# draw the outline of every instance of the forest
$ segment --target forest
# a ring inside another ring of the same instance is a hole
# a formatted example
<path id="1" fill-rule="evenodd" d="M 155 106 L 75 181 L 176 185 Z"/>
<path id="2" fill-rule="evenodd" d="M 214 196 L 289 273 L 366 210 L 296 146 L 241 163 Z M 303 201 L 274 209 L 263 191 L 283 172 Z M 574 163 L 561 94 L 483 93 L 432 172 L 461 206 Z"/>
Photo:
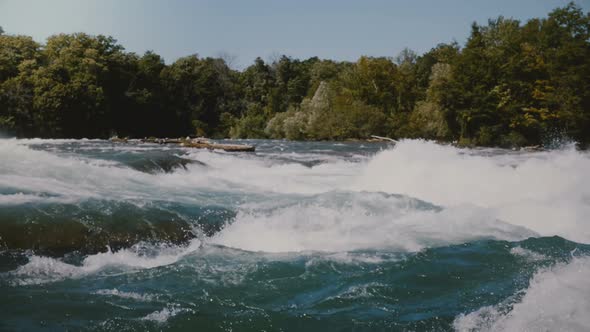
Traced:
<path id="1" fill-rule="evenodd" d="M 22 137 L 73 138 L 107 138 L 114 135 L 133 137 L 178 137 L 192 135 L 216 138 L 265 138 L 299 140 L 331 140 L 362 139 L 375 135 L 397 138 L 422 138 L 467 145 L 513 147 L 544 144 L 559 135 L 585 145 L 590 143 L 590 15 L 573 3 L 549 12 L 548 17 L 531 19 L 525 22 L 503 17 L 488 20 L 487 24 L 472 24 L 470 34 L 463 46 L 456 42 L 437 45 L 421 56 L 408 49 L 393 57 L 362 56 L 356 62 L 336 61 L 314 57 L 303 60 L 282 56 L 267 62 L 259 58 L 243 70 L 232 69 L 224 59 L 189 55 L 167 64 L 162 57 L 151 51 L 141 55 L 127 51 L 112 37 L 79 33 L 53 35 L 42 45 L 28 36 L 6 34 L 0 27 L 0 131 L 5 135 Z"/>

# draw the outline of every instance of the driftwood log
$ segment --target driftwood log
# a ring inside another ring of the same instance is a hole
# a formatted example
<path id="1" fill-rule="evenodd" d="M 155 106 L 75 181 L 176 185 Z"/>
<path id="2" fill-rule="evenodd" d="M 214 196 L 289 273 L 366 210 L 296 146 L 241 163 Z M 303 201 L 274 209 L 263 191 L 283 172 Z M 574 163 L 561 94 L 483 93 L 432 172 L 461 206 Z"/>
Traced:
<path id="1" fill-rule="evenodd" d="M 186 140 L 179 138 L 156 138 L 152 137 L 150 138 L 146 138 L 139 140 L 142 142 L 147 143 L 166 144 L 180 144 L 184 142 Z"/>
<path id="2" fill-rule="evenodd" d="M 115 137 L 111 137 L 109 140 L 112 142 L 119 143 L 128 143 L 128 138 L 120 138 L 116 136 Z"/>
<path id="3" fill-rule="evenodd" d="M 395 143 L 397 143 L 397 140 L 391 139 L 393 138 L 379 136 L 375 135 L 371 135 L 371 138 L 375 140 L 382 141 L 389 141 Z"/>
<path id="4" fill-rule="evenodd" d="M 185 147 L 206 149 L 215 150 L 222 150 L 228 152 L 254 152 L 256 147 L 249 145 L 227 144 L 223 144 L 213 143 L 208 141 L 194 140 L 189 140 L 191 141 L 186 141 L 180 144 L 181 146 Z"/>
<path id="5" fill-rule="evenodd" d="M 254 152 L 256 146 L 239 144 L 226 144 L 216 143 L 203 138 L 190 139 L 190 137 L 184 138 L 156 138 L 152 137 L 148 138 L 140 139 L 139 142 L 144 143 L 169 144 L 176 144 L 183 147 L 216 150 L 222 150 L 228 152 Z M 127 143 L 130 141 L 126 138 L 112 137 L 109 141 L 117 143 Z"/>

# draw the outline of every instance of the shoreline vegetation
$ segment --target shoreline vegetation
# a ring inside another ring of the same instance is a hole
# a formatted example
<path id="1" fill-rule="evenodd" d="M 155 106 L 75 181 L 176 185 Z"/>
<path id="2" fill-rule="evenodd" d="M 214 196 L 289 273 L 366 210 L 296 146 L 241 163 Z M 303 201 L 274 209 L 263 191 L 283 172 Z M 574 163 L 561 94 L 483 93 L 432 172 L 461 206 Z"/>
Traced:
<path id="1" fill-rule="evenodd" d="M 372 135 L 394 139 L 421 138 L 465 146 L 494 146 L 505 147 L 546 146 L 556 139 L 574 140 L 585 148 L 590 142 L 590 13 L 584 13 L 579 6 L 572 3 L 548 13 L 546 18 L 534 18 L 525 22 L 503 17 L 491 19 L 484 25 L 473 24 L 465 46 L 455 42 L 437 45 L 420 56 L 407 48 L 395 57 L 361 57 L 355 62 L 326 60 L 314 57 L 300 61 L 284 55 L 268 63 L 259 58 L 242 71 L 233 70 L 224 59 L 189 55 L 167 65 L 160 56 L 151 51 L 141 55 L 128 52 L 111 37 L 81 33 L 53 35 L 42 45 L 27 36 L 6 34 L 0 27 L 0 132 L 19 137 L 67 138 L 156 137 L 264 138 L 298 140 L 334 140 L 371 139 Z"/>

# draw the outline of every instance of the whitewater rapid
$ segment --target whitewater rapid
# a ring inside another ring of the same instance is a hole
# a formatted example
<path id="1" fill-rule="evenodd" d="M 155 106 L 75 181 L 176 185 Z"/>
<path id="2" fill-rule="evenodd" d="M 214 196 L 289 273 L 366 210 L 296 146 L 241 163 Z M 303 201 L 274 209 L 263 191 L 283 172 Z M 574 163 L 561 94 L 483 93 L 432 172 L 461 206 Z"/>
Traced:
<path id="1" fill-rule="evenodd" d="M 1 139 L 0 147 L 0 209 L 25 214 L 31 223 L 41 223 L 40 214 L 74 208 L 67 218 L 77 218 L 85 212 L 109 221 L 121 215 L 121 202 L 134 207 L 131 216 L 153 224 L 152 216 L 160 214 L 162 219 L 174 218 L 195 227 L 195 237 L 182 244 L 138 243 L 127 248 L 89 255 L 76 264 L 54 257 L 31 255 L 27 263 L 5 273 L 13 287 L 37 285 L 84 278 L 110 271 L 135 271 L 175 265 L 201 253 L 226 248 L 236 256 L 238 252 L 259 253 L 269 261 L 293 260 L 311 255 L 348 264 L 375 264 L 403 259 L 384 253 L 418 253 L 429 249 L 487 240 L 515 242 L 533 238 L 557 236 L 581 244 L 590 244 L 590 181 L 587 176 L 590 165 L 590 156 L 569 144 L 558 150 L 530 153 L 488 149 L 462 149 L 419 140 L 404 140 L 394 146 L 360 147 L 350 152 L 337 143 L 299 150 L 281 141 L 268 142 L 255 154 L 235 154 L 171 148 L 152 145 L 117 145 L 102 141 Z M 547 327 L 551 330 L 566 326 L 577 331 L 590 328 L 588 319 L 590 288 L 585 280 L 590 276 L 590 260 L 572 253 L 572 261 L 541 268 L 520 293 L 502 303 L 459 315 L 452 324 L 456 330 L 499 330 L 514 331 Z M 192 310 L 167 306 L 146 316 L 145 320 L 156 321 Z M 204 237 L 199 230 L 215 211 L 230 211 L 217 215 L 221 221 L 214 233 Z M 103 227 L 89 216 L 79 222 L 92 229 Z M 529 258 L 541 254 L 514 248 L 510 253 L 520 257 L 526 251 Z M 114 289 L 95 293 L 110 296 L 124 294 Z M 174 167 L 164 170 L 159 163 L 162 157 Z M 151 154 L 155 156 L 146 163 L 138 157 Z M 557 306 L 549 305 L 555 297 L 562 298 Z"/>
<path id="2" fill-rule="evenodd" d="M 484 230 L 496 221 L 529 229 L 524 234 L 536 233 L 543 236 L 560 236 L 576 242 L 590 243 L 590 227 L 586 217 L 590 212 L 590 179 L 586 174 L 590 166 L 589 155 L 576 151 L 572 145 L 561 150 L 525 154 L 493 154 L 440 145 L 424 141 L 402 141 L 396 146 L 371 156 L 360 156 L 355 160 L 331 157 L 311 167 L 295 162 L 281 162 L 264 155 L 257 157 L 198 151 L 190 151 L 185 157 L 206 164 L 190 165 L 186 171 L 150 174 L 137 171 L 111 161 L 31 149 L 33 145 L 44 144 L 45 140 L 0 140 L 0 155 L 3 161 L 0 165 L 0 204 L 5 205 L 33 202 L 60 202 L 75 203 L 90 199 L 123 200 L 140 206 L 153 201 L 169 201 L 189 203 L 227 205 L 240 204 L 239 213 L 232 225 L 249 224 L 263 223 L 270 228 L 280 221 L 279 230 L 268 237 L 279 243 L 280 227 L 289 233 L 305 219 L 312 223 L 311 214 L 321 213 L 324 219 L 335 221 L 327 229 L 342 227 L 346 232 L 355 227 L 355 219 L 358 227 L 367 222 L 354 214 L 381 219 L 370 222 L 376 227 L 393 227 L 410 207 L 404 206 L 403 200 L 418 199 L 444 208 L 443 218 L 475 227 L 479 223 Z M 285 204 L 273 197 L 274 193 L 289 195 L 314 195 L 303 203 L 295 199 Z M 276 251 L 259 237 L 256 242 L 262 250 Z M 429 211 L 415 211 L 421 216 L 411 216 L 428 222 Z M 295 160 L 304 160 L 308 156 L 294 153 L 289 156 Z M 211 193 L 230 193 L 224 198 L 212 197 Z M 310 244 L 295 250 L 319 249 Z M 446 232 L 432 223 L 432 232 Z M 402 195 L 407 197 L 399 198 L 375 193 Z M 239 195 L 246 192 L 250 194 L 246 200 Z M 419 225 L 419 219 L 406 222 Z M 261 215 L 258 211 L 266 206 L 266 211 Z M 125 149 L 124 146 L 104 149 Z M 340 204 L 343 198 L 348 204 Z M 338 192 L 346 194 L 340 198 Z"/>

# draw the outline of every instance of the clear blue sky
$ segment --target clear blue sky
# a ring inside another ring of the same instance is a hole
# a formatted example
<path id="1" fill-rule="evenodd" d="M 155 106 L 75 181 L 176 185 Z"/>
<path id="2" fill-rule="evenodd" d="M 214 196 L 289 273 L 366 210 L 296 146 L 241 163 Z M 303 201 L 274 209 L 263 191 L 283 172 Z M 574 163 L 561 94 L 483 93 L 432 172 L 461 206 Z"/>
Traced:
<path id="1" fill-rule="evenodd" d="M 568 0 L 368 0 L 361 1 L 339 0 L 203 0 L 197 1 L 165 0 L 0 0 L 0 24 L 7 33 L 29 35 L 42 42 L 50 35 L 62 32 L 81 32 L 112 35 L 129 51 L 140 53 L 152 49 L 170 62 L 182 56 L 196 53 L 202 56 L 217 56 L 223 53 L 236 56 L 235 66 L 239 68 L 248 65 L 257 55 L 267 60 L 278 53 L 300 58 L 315 56 L 340 60 L 356 60 L 360 55 L 393 56 L 406 47 L 422 53 L 441 42 L 457 41 L 464 44 L 472 21 L 483 23 L 489 18 L 501 15 L 522 20 L 545 16 L 551 9 L 567 4 Z M 590 0 L 577 0 L 585 11 L 590 10 Z"/>

